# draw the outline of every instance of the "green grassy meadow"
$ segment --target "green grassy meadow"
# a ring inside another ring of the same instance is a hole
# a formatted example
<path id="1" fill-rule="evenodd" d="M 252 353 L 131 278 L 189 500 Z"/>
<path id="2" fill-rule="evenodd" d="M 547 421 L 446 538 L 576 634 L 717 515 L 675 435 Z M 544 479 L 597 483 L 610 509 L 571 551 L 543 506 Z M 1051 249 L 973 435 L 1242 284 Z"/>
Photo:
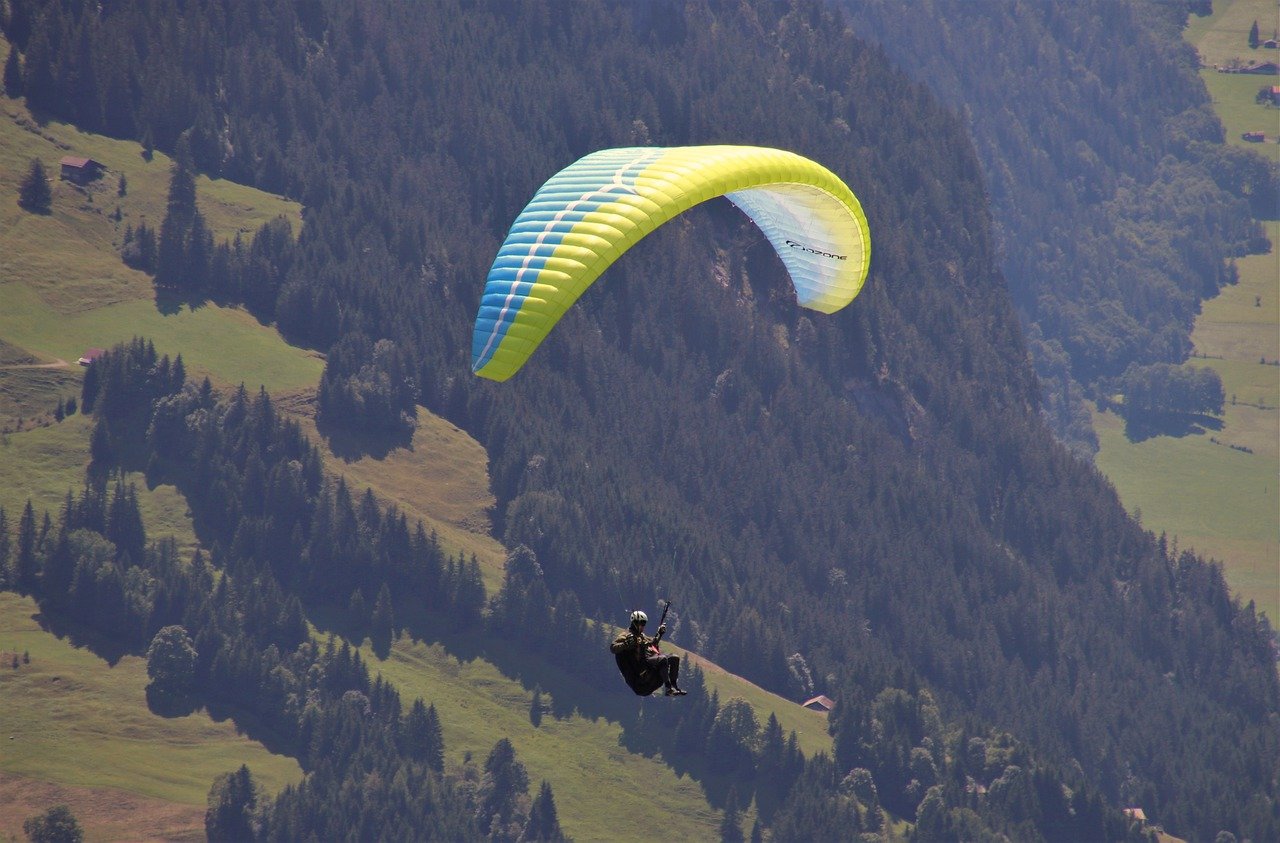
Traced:
<path id="1" fill-rule="evenodd" d="M 89 460 L 90 418 L 77 414 L 61 422 L 0 436 L 0 507 L 5 510 L 11 532 L 15 529 L 26 502 L 30 500 L 37 514 L 47 511 L 56 516 L 62 506 L 68 491 L 78 494 L 84 485 L 84 469 Z M 181 551 L 188 555 L 195 548 L 196 542 L 185 498 L 171 485 L 148 487 L 142 473 L 131 472 L 124 475 L 125 482 L 134 484 L 149 540 L 173 537 Z"/>
<path id="2" fill-rule="evenodd" d="M 463 753 L 469 751 L 481 765 L 494 743 L 503 737 L 509 738 L 529 773 L 532 791 L 543 778 L 552 784 L 559 817 L 567 834 L 579 840 L 615 840 L 621 828 L 649 828 L 656 819 L 653 813 L 655 803 L 661 805 L 663 831 L 672 839 L 708 839 L 717 827 L 720 815 L 703 798 L 700 785 L 687 776 L 679 777 L 660 760 L 631 753 L 620 744 L 621 728 L 610 720 L 572 715 L 559 720 L 548 711 L 537 729 L 531 724 L 528 713 L 533 692 L 482 659 L 461 660 L 447 653 L 441 645 L 400 640 L 386 662 L 378 662 L 366 651 L 372 668 L 394 683 L 408 699 L 420 696 L 437 706 L 444 733 L 447 764 L 461 764 Z M 675 704 L 655 698 L 643 704 Z M 569 693 L 568 689 L 554 689 L 548 693 Z"/>
<path id="3" fill-rule="evenodd" d="M 72 787 L 109 787 L 181 805 L 203 806 L 213 777 L 247 763 L 271 793 L 302 776 L 295 759 L 273 754 L 240 733 L 229 720 L 215 721 L 203 712 L 176 718 L 159 717 L 148 710 L 144 692 L 147 681 L 145 659 L 127 655 L 112 665 L 83 646 L 41 629 L 35 602 L 11 593 L 0 593 L 0 655 L 0 709 L 0 771 Z M 12 669 L 12 654 L 29 654 L 31 662 Z M 15 832 L 8 824 L 21 816 L 0 822 L 0 835 Z"/>
<path id="4" fill-rule="evenodd" d="M 633 754 L 620 744 L 622 732 L 617 723 L 603 717 L 587 717 L 578 712 L 557 717 L 550 712 L 560 704 L 571 709 L 586 696 L 590 704 L 615 707 L 681 705 L 681 701 L 658 698 L 640 699 L 625 691 L 619 678 L 619 697 L 604 700 L 572 678 L 559 683 L 553 674 L 542 684 L 545 713 L 539 727 L 533 727 L 528 716 L 534 689 L 504 674 L 488 660 L 451 653 L 443 645 L 400 638 L 386 661 L 379 661 L 367 648 L 362 652 L 373 670 L 397 686 L 407 698 L 421 697 L 435 705 L 443 723 L 447 763 L 458 764 L 469 750 L 479 763 L 498 739 L 509 737 L 534 783 L 546 778 L 554 789 L 559 816 L 567 834 L 579 840 L 615 840 L 619 828 L 645 828 L 652 820 L 652 801 L 628 798 L 623 794 L 659 794 L 665 817 L 663 831 L 674 839 L 706 839 L 715 834 L 720 815 L 703 798 L 701 785 L 686 775 L 678 775 L 660 759 Z M 806 755 L 831 751 L 831 740 L 826 731 L 826 716 L 777 697 L 695 656 L 691 659 L 703 669 L 709 691 L 715 690 L 723 703 L 737 697 L 752 705 L 762 726 L 774 712 L 785 732 L 796 731 L 799 744 Z M 521 658 L 517 652 L 499 654 L 502 661 Z M 749 829 L 754 814 L 748 814 L 742 825 Z M 668 647 L 670 651 L 692 658 L 678 647 Z"/>
<path id="5" fill-rule="evenodd" d="M 1242 600 L 1253 600 L 1276 624 L 1280 620 L 1280 368 L 1274 365 L 1280 358 L 1280 222 L 1264 223 L 1273 245 L 1271 252 L 1238 259 L 1240 282 L 1204 303 L 1192 336 L 1196 355 L 1187 365 L 1212 367 L 1222 378 L 1227 401 L 1219 430 L 1203 427 L 1183 437 L 1164 436 L 1131 442 L 1122 419 L 1109 413 L 1095 413 L 1094 420 L 1101 447 L 1096 459 L 1098 467 L 1112 480 L 1130 512 L 1140 512 L 1145 527 L 1168 535 L 1182 546 L 1222 562 L 1227 582 Z M 1219 74 L 1211 69 L 1201 72 L 1227 131 L 1228 142 L 1279 160 L 1280 111 L 1255 104 L 1254 96 L 1259 86 L 1280 82 L 1276 77 Z M 1209 65 L 1240 58 L 1280 58 L 1278 51 L 1248 49 L 1248 29 L 1256 19 L 1264 38 L 1269 36 L 1278 12 L 1275 0 L 1217 0 L 1212 17 L 1192 18 L 1186 36 Z M 1239 136 L 1248 130 L 1267 131 L 1268 144 L 1244 143 Z"/>
<path id="6" fill-rule="evenodd" d="M 75 398 L 78 405 L 81 388 L 80 374 L 65 367 L 51 368 L 34 365 L 16 364 L 9 366 L 0 363 L 0 431 L 16 430 L 21 422 L 39 420 L 45 423 L 53 422 L 58 403 L 66 404 L 67 399 Z"/>
<path id="7" fill-rule="evenodd" d="M 489 486 L 487 454 L 481 444 L 449 422 L 419 407 L 417 413 L 417 429 L 409 446 L 393 448 L 382 456 L 341 457 L 317 431 L 311 412 L 295 414 L 310 440 L 320 443 L 329 472 L 343 476 L 354 489 L 371 488 L 379 499 L 395 502 L 411 521 L 421 520 L 428 531 L 435 530 L 448 554 L 476 555 L 487 592 L 491 593 L 502 585 L 506 550 L 490 533 L 489 511 L 496 503 Z"/>
<path id="8" fill-rule="evenodd" d="M 1233 59 L 1256 60 L 1275 56 L 1272 51 L 1260 49 L 1254 50 L 1248 46 L 1248 34 L 1254 21 L 1258 22 L 1260 37 L 1265 40 L 1280 26 L 1280 7 L 1272 0 L 1214 0 L 1212 14 L 1204 17 L 1190 16 L 1184 35 L 1185 40 L 1197 48 L 1204 63 L 1210 66 L 1227 63 Z"/>
<path id="9" fill-rule="evenodd" d="M 1280 160 L 1280 110 L 1255 103 L 1255 97 L 1260 87 L 1280 84 L 1280 77 L 1246 74 L 1226 74 L 1217 72 L 1215 67 L 1235 62 L 1280 61 L 1280 50 L 1252 49 L 1248 46 L 1248 33 L 1254 21 L 1258 22 L 1260 37 L 1264 40 L 1280 29 L 1280 7 L 1272 0 L 1214 0 L 1213 14 L 1202 18 L 1192 15 L 1183 37 L 1198 50 L 1204 66 L 1201 76 L 1212 98 L 1215 110 L 1225 127 L 1227 143 L 1250 149 L 1273 160 Z M 1241 136 L 1245 131 L 1263 131 L 1268 141 L 1260 144 L 1244 141 Z"/>
<path id="10" fill-rule="evenodd" d="M 79 414 L 54 422 L 54 403 L 79 394 L 83 371 L 73 362 L 89 347 L 108 347 L 137 335 L 150 337 L 162 353 L 182 354 L 190 374 L 209 377 L 222 387 L 244 383 L 282 391 L 314 386 L 324 365 L 318 355 L 286 345 L 275 330 L 240 310 L 208 306 L 166 314 L 157 309 L 149 277 L 124 267 L 117 253 L 125 225 L 145 220 L 157 228 L 163 213 L 170 164 L 162 154 L 144 162 L 137 145 L 89 135 L 62 124 L 37 125 L 20 102 L 0 97 L 0 432 L 0 502 L 13 529 L 27 500 L 40 512 L 58 513 L 67 492 L 82 488 L 92 421 Z M 151 715 L 145 704 L 145 660 L 130 655 L 110 663 L 73 638 L 41 629 L 33 602 L 0 593 L 0 651 L 31 654 L 31 664 L 0 671 L 0 837 L 19 837 L 23 819 L 59 800 L 71 803 L 92 839 L 203 838 L 203 807 L 213 777 L 247 762 L 270 793 L 302 776 L 295 759 L 271 754 L 228 721 L 216 722 L 203 712 L 172 719 Z M 300 206 L 240 185 L 199 178 L 199 203 L 218 239 L 249 232 L 282 213 L 298 226 Z M 149 538 L 173 536 L 184 551 L 196 546 L 185 499 L 171 485 L 149 489 L 140 475 L 132 473 Z M 53 178 L 53 212 L 46 216 L 30 215 L 16 206 L 17 184 L 37 155 Z M 56 180 L 60 156 L 82 154 L 103 162 L 111 172 L 87 190 Z M 116 196 L 120 172 L 127 178 L 127 196 Z"/>

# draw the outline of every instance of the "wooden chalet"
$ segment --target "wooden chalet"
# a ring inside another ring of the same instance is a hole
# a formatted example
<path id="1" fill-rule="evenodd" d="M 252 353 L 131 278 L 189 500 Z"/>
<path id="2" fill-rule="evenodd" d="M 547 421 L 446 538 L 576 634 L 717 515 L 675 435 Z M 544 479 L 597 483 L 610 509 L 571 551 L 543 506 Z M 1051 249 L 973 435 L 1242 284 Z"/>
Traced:
<path id="1" fill-rule="evenodd" d="M 64 156 L 60 161 L 62 179 L 81 185 L 87 184 L 102 176 L 105 170 L 105 166 L 91 158 L 74 156 Z"/>
<path id="2" fill-rule="evenodd" d="M 834 707 L 835 701 L 825 695 L 818 695 L 802 704 L 804 708 L 825 713 L 829 713 Z"/>
<path id="3" fill-rule="evenodd" d="M 105 350 L 101 348 L 89 348 L 84 353 L 77 361 L 80 366 L 88 366 L 104 354 Z"/>

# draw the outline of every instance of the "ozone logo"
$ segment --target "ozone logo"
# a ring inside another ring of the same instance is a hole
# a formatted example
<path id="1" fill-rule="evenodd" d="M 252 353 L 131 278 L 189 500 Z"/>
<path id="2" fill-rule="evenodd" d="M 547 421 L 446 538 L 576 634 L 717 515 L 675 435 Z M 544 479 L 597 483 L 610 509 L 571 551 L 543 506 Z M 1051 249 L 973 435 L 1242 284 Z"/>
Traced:
<path id="1" fill-rule="evenodd" d="M 842 261 L 846 260 L 848 256 L 828 252 L 799 243 L 793 240 L 788 239 L 784 241 L 788 247 L 806 252 L 811 254 Z"/>

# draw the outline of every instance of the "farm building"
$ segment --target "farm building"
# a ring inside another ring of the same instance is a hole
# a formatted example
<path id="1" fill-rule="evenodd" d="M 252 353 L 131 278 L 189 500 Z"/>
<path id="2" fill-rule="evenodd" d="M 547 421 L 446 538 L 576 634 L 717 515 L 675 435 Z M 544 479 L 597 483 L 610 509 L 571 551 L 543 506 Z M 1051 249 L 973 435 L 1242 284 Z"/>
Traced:
<path id="1" fill-rule="evenodd" d="M 835 703 L 832 699 L 824 695 L 819 695 L 803 703 L 803 707 L 808 709 L 825 713 L 829 713 L 834 707 Z"/>
<path id="2" fill-rule="evenodd" d="M 1122 810 L 1130 821 L 1134 821 L 1142 825 L 1146 825 L 1147 819 L 1144 810 L 1140 807 L 1129 807 Z"/>
<path id="3" fill-rule="evenodd" d="M 82 185 L 86 184 L 100 177 L 106 169 L 104 165 L 90 158 L 74 156 L 65 156 L 60 161 L 62 179 Z"/>
<path id="4" fill-rule="evenodd" d="M 106 350 L 99 348 L 89 348 L 84 353 L 77 361 L 80 366 L 88 366 L 104 354 Z"/>

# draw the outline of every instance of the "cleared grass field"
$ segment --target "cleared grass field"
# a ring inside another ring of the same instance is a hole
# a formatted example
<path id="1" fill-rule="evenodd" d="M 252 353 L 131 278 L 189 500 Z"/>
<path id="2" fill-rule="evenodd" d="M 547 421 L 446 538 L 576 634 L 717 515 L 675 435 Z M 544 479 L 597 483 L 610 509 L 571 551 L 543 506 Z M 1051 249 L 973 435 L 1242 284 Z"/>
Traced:
<path id="1" fill-rule="evenodd" d="M 1274 247 L 1268 254 L 1246 256 L 1237 262 L 1241 282 L 1204 304 L 1192 336 L 1197 356 L 1188 365 L 1212 367 L 1221 376 L 1228 401 L 1218 430 L 1203 429 L 1190 435 L 1129 441 L 1122 419 L 1108 413 L 1094 414 L 1101 447 L 1096 464 L 1112 480 L 1130 512 L 1140 511 L 1145 527 L 1177 538 L 1180 545 L 1223 562 L 1227 582 L 1243 600 L 1252 600 L 1276 623 L 1280 621 L 1280 367 L 1273 365 L 1280 357 L 1280 222 L 1264 223 Z M 1217 0 L 1213 16 L 1192 19 L 1185 35 L 1209 65 L 1237 58 L 1280 60 L 1279 51 L 1248 49 L 1247 31 L 1256 19 L 1265 39 L 1276 24 L 1276 0 Z M 1208 69 L 1202 73 L 1230 142 L 1280 161 L 1280 144 L 1250 144 L 1239 139 L 1242 131 L 1264 130 L 1272 142 L 1280 132 L 1280 111 L 1253 103 L 1258 87 L 1279 82 L 1276 77 L 1220 74 Z"/>
<path id="2" fill-rule="evenodd" d="M 282 392 L 316 385 L 323 369 L 323 359 L 313 352 L 287 345 L 273 327 L 260 324 L 254 317 L 241 309 L 204 305 L 193 310 L 184 306 L 176 313 L 162 314 L 151 299 L 134 299 L 70 314 L 60 314 L 32 286 L 14 281 L 0 285 L 0 337 L 33 352 L 74 362 L 89 346 L 107 348 L 141 335 L 151 340 L 161 354 L 182 355 L 189 377 L 209 376 L 216 385 L 227 387 L 243 382 L 254 391 L 262 384 L 271 392 Z"/>
<path id="3" fill-rule="evenodd" d="M 1265 40 L 1280 26 L 1280 9 L 1274 0 L 1214 0 L 1211 15 L 1201 17 L 1191 14 L 1183 38 L 1197 48 L 1203 62 L 1209 65 L 1225 64 L 1233 59 L 1248 60 L 1261 60 L 1275 57 L 1275 51 L 1261 49 L 1253 50 L 1248 45 L 1248 35 L 1253 22 L 1258 22 L 1260 37 Z"/>
<path id="4" fill-rule="evenodd" d="M 28 498 L 39 513 L 58 513 L 68 490 L 78 493 L 84 484 L 91 420 L 78 414 L 52 424 L 54 402 L 79 393 L 83 371 L 73 363 L 87 347 L 107 347 L 138 335 L 149 336 L 162 353 L 182 353 L 189 372 L 227 387 L 242 382 L 278 390 L 315 386 L 323 366 L 317 355 L 286 345 L 275 331 L 242 311 L 208 306 L 165 315 L 157 309 L 150 279 L 123 265 L 117 252 L 125 225 L 145 221 L 158 228 L 167 190 L 169 162 L 161 155 L 144 162 L 137 145 L 85 134 L 63 124 L 37 125 L 19 102 L 0 98 L 0 409 L 0 429 L 15 429 L 18 416 L 26 420 L 22 430 L 0 435 L 0 500 L 13 530 Z M 33 602 L 0 593 L 0 651 L 31 654 L 31 665 L 0 670 L 0 838 L 20 838 L 22 820 L 58 802 L 70 803 L 92 839 L 203 839 L 203 809 L 212 777 L 247 762 L 270 792 L 302 776 L 295 760 L 270 754 L 264 747 L 202 713 L 172 720 L 152 715 L 145 706 L 145 661 L 128 655 L 113 664 L 37 625 Z M 199 178 L 199 203 L 218 239 L 253 230 L 281 213 L 298 224 L 299 206 L 242 186 Z M 171 486 L 148 489 L 140 475 L 132 474 L 149 538 L 173 536 L 186 552 L 196 544 L 184 498 Z M 16 205 L 17 184 L 35 156 L 53 177 L 53 212 L 46 216 L 28 214 Z M 86 190 L 57 180 L 59 157 L 70 154 L 89 156 L 106 164 L 109 174 Z M 127 180 L 127 195 L 116 197 L 121 172 Z M 50 362 L 54 368 L 28 368 Z"/>
<path id="5" fill-rule="evenodd" d="M 75 361 L 87 347 L 108 347 L 136 336 L 149 336 L 162 353 L 182 353 L 189 372 L 225 385 L 244 383 L 280 391 L 315 385 L 324 366 L 316 354 L 286 345 L 272 327 L 262 325 L 243 310 L 206 306 L 166 314 L 157 309 L 150 278 L 125 266 L 118 255 L 125 227 L 143 222 L 158 230 L 164 212 L 171 161 L 160 153 L 145 161 L 138 144 L 85 133 L 63 123 L 38 124 L 20 101 L 0 97 L 0 340 L 44 361 Z M 217 241 L 251 233 L 270 220 L 283 215 L 297 231 L 301 223 L 300 205 L 244 186 L 201 176 L 197 181 L 198 203 Z M 33 158 L 39 158 L 52 178 L 53 206 L 51 215 L 29 214 L 16 205 L 18 186 Z M 88 156 L 107 165 L 108 175 L 85 188 L 58 179 L 60 157 L 70 154 Z M 121 174 L 128 184 L 125 196 L 117 196 Z"/>
<path id="6" fill-rule="evenodd" d="M 1212 69 L 1202 69 L 1200 74 L 1212 98 L 1215 111 L 1223 123 L 1228 144 L 1248 149 L 1272 160 L 1280 160 L 1280 109 L 1257 104 L 1255 98 L 1259 88 L 1280 84 L 1280 76 L 1265 76 L 1220 73 Z M 1245 141 L 1242 136 L 1246 132 L 1262 132 L 1265 137 L 1264 143 Z M 1273 56 L 1277 61 L 1280 56 Z"/>
<path id="7" fill-rule="evenodd" d="M 1280 7 L 1272 0 L 1214 0 L 1212 14 L 1205 17 L 1191 16 L 1183 38 L 1195 47 L 1206 67 L 1200 73 L 1212 98 L 1215 111 L 1224 124 L 1228 144 L 1250 149 L 1273 160 L 1280 160 L 1280 110 L 1256 104 L 1255 97 L 1260 87 L 1280 84 L 1280 75 L 1220 74 L 1215 67 L 1266 61 L 1280 61 L 1280 50 L 1252 49 L 1248 46 L 1248 35 L 1253 22 L 1258 22 L 1260 38 L 1267 39 L 1280 29 Z M 1241 136 L 1246 131 L 1263 131 L 1268 141 L 1262 144 L 1244 141 Z"/>
<path id="8" fill-rule="evenodd" d="M 562 720 L 546 713 L 539 728 L 532 726 L 528 715 L 532 692 L 482 659 L 460 660 L 448 654 L 441 645 L 400 640 L 385 663 L 371 659 L 371 667 L 393 682 L 409 700 L 420 696 L 437 707 L 442 723 L 448 764 L 461 763 L 463 752 L 470 751 L 480 765 L 498 739 L 509 738 L 529 773 L 532 792 L 544 778 L 554 789 L 558 814 L 566 833 L 578 840 L 615 840 L 623 829 L 652 829 L 657 822 L 668 839 L 709 839 L 715 835 L 720 815 L 707 804 L 696 781 L 678 776 L 660 760 L 635 755 L 620 745 L 621 728 L 615 723 L 573 715 Z M 655 700 L 656 704 L 674 704 L 666 700 Z"/>
<path id="9" fill-rule="evenodd" d="M 492 593 L 502 586 L 506 550 L 491 534 L 490 511 L 496 502 L 489 488 L 487 453 L 479 443 L 459 428 L 419 407 L 417 411 L 417 429 L 410 444 L 392 449 L 380 456 L 344 456 L 336 453 L 333 444 L 319 435 L 308 403 L 311 395 L 284 401 L 281 406 L 292 412 L 312 442 L 319 443 L 329 472 L 346 477 L 348 484 L 359 491 L 370 487 L 379 499 L 395 503 L 412 523 L 420 519 L 428 531 L 436 530 L 447 553 L 476 555 L 487 592 Z"/>
<path id="10" fill-rule="evenodd" d="M 1132 443 L 1126 439 L 1123 420 L 1109 412 L 1093 416 L 1102 446 L 1097 459 L 1099 468 L 1112 480 L 1130 512 L 1140 513 L 1144 527 L 1177 539 L 1179 545 L 1224 562 L 1227 582 L 1243 600 L 1252 600 L 1274 620 L 1280 616 L 1280 595 L 1277 591 L 1277 561 L 1280 557 L 1280 543 L 1276 538 L 1277 484 L 1273 458 L 1236 451 L 1223 444 L 1214 444 L 1207 433 L 1180 438 L 1158 437 Z M 1223 441 L 1224 432 L 1211 435 Z"/>
<path id="11" fill-rule="evenodd" d="M 41 419 L 48 424 L 54 421 L 58 403 L 65 404 L 67 399 L 75 397 L 78 405 L 81 388 L 81 377 L 78 373 L 65 366 L 48 367 L 37 364 L 16 364 L 9 366 L 0 364 L 0 431 L 17 430 L 19 421 Z"/>
<path id="12" fill-rule="evenodd" d="M 572 710 L 576 695 L 595 695 L 575 681 L 543 684 L 543 702 L 547 712 L 537 728 L 528 720 L 533 691 L 483 659 L 451 655 L 444 646 L 400 638 L 387 661 L 379 662 L 366 647 L 364 654 L 372 668 L 396 685 L 407 700 L 419 697 L 436 705 L 443 725 L 447 763 L 461 763 L 463 753 L 469 751 L 480 764 L 497 739 L 509 737 L 530 774 L 531 791 L 542 778 L 552 783 L 561 822 L 569 836 L 581 841 L 618 839 L 621 829 L 650 828 L 655 821 L 654 805 L 661 804 L 661 833 L 671 839 L 715 839 L 721 815 L 706 803 L 699 783 L 666 767 L 661 758 L 633 754 L 620 744 L 623 732 L 615 721 L 578 714 L 556 717 L 550 712 L 558 704 Z M 709 690 L 717 690 L 723 703 L 736 696 L 752 705 L 762 726 L 773 711 L 786 731 L 796 730 L 801 749 L 808 755 L 832 751 L 824 715 L 801 708 L 695 657 L 706 675 Z M 603 703 L 628 707 L 682 705 L 682 701 L 655 697 L 642 700 L 625 691 L 619 679 L 619 696 Z M 749 829 L 753 813 L 742 824 Z M 678 647 L 667 648 L 686 656 Z M 502 658 L 521 657 L 513 652 Z"/>
<path id="13" fill-rule="evenodd" d="M 68 491 L 78 495 L 84 486 L 92 419 L 78 414 L 58 424 L 13 433 L 0 437 L 0 505 L 5 511 L 11 532 L 15 530 L 25 504 L 30 499 L 38 517 L 47 510 L 55 519 L 60 511 Z M 132 472 L 125 475 L 125 482 L 134 484 L 149 540 L 173 537 L 182 552 L 189 555 L 196 543 L 185 499 L 174 486 L 164 485 L 149 488 L 142 473 Z"/>
<path id="14" fill-rule="evenodd" d="M 32 600 L 0 592 L 0 654 L 8 654 L 8 662 L 0 666 L 0 771 L 14 775 L 0 778 L 0 835 L 18 834 L 25 815 L 12 816 L 2 807 L 33 780 L 56 782 L 66 788 L 112 788 L 163 802 L 203 808 L 213 777 L 247 763 L 271 793 L 302 776 L 295 759 L 269 753 L 262 745 L 239 734 L 231 721 L 216 722 L 202 712 L 172 719 L 150 714 L 145 702 L 146 668 L 144 659 L 127 655 L 112 665 L 86 648 L 44 631 L 37 620 L 38 610 Z M 149 826 L 137 821 L 122 839 L 133 839 Z M 30 655 L 30 663 L 11 668 L 13 653 Z M 203 811 L 195 830 L 203 834 Z M 80 817 L 92 829 L 93 817 Z"/>
<path id="15" fill-rule="evenodd" d="M 0 340 L 0 368 L 14 366 L 37 364 L 39 361 L 24 349 Z"/>

